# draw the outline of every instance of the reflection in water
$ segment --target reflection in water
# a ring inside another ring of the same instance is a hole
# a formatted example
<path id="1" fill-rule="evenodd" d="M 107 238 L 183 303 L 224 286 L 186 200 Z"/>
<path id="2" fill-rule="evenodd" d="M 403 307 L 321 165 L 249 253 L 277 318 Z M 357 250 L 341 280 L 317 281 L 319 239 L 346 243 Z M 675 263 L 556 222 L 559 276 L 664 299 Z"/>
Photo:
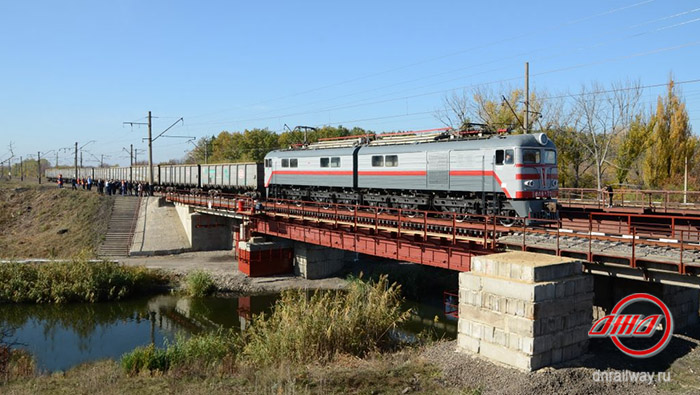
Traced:
<path id="1" fill-rule="evenodd" d="M 91 304 L 45 305 L 0 305 L 0 326 L 16 327 L 15 339 L 34 355 L 40 369 L 49 371 L 64 370 L 81 363 L 108 358 L 119 359 L 122 354 L 136 347 L 151 344 L 162 346 L 165 340 L 172 341 L 178 332 L 189 334 L 213 330 L 223 327 L 244 330 L 248 327 L 252 316 L 264 312 L 269 312 L 278 295 L 247 296 L 236 298 L 194 298 L 170 295 L 161 295 L 154 297 L 127 301 Z M 416 333 L 431 329 L 439 337 L 456 338 L 456 321 L 449 321 L 442 313 L 442 307 L 438 302 L 433 305 L 409 303 L 408 307 L 417 312 L 403 327 L 401 333 L 409 339 Z"/>

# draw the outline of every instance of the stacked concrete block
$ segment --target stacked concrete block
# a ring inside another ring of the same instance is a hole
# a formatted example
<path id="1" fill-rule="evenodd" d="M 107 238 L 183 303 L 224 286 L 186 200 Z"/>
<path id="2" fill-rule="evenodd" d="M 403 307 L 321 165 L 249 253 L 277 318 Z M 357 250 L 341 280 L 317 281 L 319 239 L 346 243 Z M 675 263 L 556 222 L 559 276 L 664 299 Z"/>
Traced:
<path id="1" fill-rule="evenodd" d="M 527 371 L 573 359 L 586 352 L 588 344 L 587 333 L 592 324 L 593 277 L 582 274 L 582 263 L 575 260 L 526 252 L 510 252 L 472 258 L 472 272 L 459 273 L 460 294 L 459 304 L 458 345 L 460 349 L 499 363 Z"/>
<path id="2" fill-rule="evenodd" d="M 700 289 L 667 284 L 651 283 L 637 280 L 604 276 L 595 276 L 595 303 L 594 315 L 596 319 L 608 314 L 619 301 L 625 297 L 635 293 L 649 293 L 661 299 L 668 307 L 674 319 L 674 330 L 680 330 L 700 322 L 698 312 L 700 305 Z M 658 309 L 649 304 L 638 304 L 633 307 L 634 312 L 642 314 L 658 314 Z"/>
<path id="3" fill-rule="evenodd" d="M 336 273 L 342 269 L 348 259 L 348 252 L 342 250 L 326 247 L 300 242 L 294 242 L 294 273 L 297 275 L 307 279 L 319 279 L 328 277 Z"/>
<path id="4" fill-rule="evenodd" d="M 674 321 L 674 329 L 682 329 L 698 323 L 698 314 L 700 298 L 700 290 L 692 288 L 663 284 L 660 298 L 666 304 L 670 311 Z"/>

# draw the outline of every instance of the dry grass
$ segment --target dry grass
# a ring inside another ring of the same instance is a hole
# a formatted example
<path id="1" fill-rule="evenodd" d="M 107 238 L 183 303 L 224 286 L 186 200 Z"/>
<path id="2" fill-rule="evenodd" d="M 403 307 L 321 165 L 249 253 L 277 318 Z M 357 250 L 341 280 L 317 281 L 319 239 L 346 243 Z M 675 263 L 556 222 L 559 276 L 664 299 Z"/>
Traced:
<path id="1" fill-rule="evenodd" d="M 231 374 L 213 374 L 177 375 L 146 372 L 136 376 L 128 376 L 115 361 L 103 361 L 82 365 L 63 373 L 14 380 L 4 386 L 0 385 L 0 394 L 95 394 L 99 393 L 120 394 L 182 393 L 196 394 L 332 394 L 410 393 L 451 394 L 472 392 L 448 385 L 437 368 L 422 361 L 414 351 L 358 359 L 350 357 L 340 358 L 334 362 L 326 364 L 289 365 L 261 368 L 246 366 Z"/>
<path id="2" fill-rule="evenodd" d="M 114 199 L 107 197 L 99 196 L 95 191 L 60 189 L 51 184 L 37 184 L 13 182 L 0 182 L 0 247 L 0 258 L 68 258 L 83 253 L 93 257 L 106 232 L 108 218 Z"/>

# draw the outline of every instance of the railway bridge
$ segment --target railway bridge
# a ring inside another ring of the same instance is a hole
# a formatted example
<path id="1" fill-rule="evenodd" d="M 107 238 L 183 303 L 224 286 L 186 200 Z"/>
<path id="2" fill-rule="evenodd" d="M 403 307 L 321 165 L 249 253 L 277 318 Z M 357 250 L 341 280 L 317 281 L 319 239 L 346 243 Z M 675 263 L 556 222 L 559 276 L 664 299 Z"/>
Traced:
<path id="1" fill-rule="evenodd" d="M 620 299 L 632 293 L 651 293 L 664 301 L 671 311 L 676 329 L 697 324 L 700 281 L 700 216 L 692 215 L 690 205 L 682 206 L 683 212 L 673 212 L 668 205 L 661 213 L 634 205 L 622 195 L 618 204 L 587 207 L 585 198 L 563 208 L 559 221 L 514 222 L 512 218 L 370 207 L 342 204 L 273 200 L 259 203 L 249 198 L 221 194 L 210 196 L 170 191 L 163 198 L 175 205 L 192 241 L 227 231 L 238 255 L 240 270 L 254 277 L 293 271 L 309 278 L 318 278 L 330 275 L 341 267 L 349 252 L 437 267 L 459 272 L 460 288 L 448 300 L 459 317 L 459 349 L 525 370 L 533 370 L 575 358 L 587 350 L 589 329 L 594 318 L 604 317 Z"/>

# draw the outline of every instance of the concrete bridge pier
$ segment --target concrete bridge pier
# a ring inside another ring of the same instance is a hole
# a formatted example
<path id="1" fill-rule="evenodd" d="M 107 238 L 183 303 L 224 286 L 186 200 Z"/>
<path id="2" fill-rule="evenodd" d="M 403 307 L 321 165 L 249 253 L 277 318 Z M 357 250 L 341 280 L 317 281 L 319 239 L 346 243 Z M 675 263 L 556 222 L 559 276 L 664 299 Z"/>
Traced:
<path id="1" fill-rule="evenodd" d="M 176 204 L 175 207 L 193 251 L 222 250 L 229 250 L 233 248 L 232 227 L 231 219 L 226 217 L 206 214 L 196 212 L 193 207 L 181 204 Z"/>
<path id="2" fill-rule="evenodd" d="M 589 330 L 592 322 L 593 298 L 593 276 L 582 274 L 582 262 L 576 260 L 554 256 L 527 252 L 508 252 L 472 258 L 471 272 L 459 273 L 459 302 L 458 349 L 498 363 L 526 371 L 530 371 L 579 357 L 587 351 Z"/>
<path id="3" fill-rule="evenodd" d="M 300 242 L 294 242 L 294 274 L 307 279 L 320 279 L 328 277 L 340 271 L 348 261 L 354 259 L 355 253 L 343 250 L 337 249 Z"/>

